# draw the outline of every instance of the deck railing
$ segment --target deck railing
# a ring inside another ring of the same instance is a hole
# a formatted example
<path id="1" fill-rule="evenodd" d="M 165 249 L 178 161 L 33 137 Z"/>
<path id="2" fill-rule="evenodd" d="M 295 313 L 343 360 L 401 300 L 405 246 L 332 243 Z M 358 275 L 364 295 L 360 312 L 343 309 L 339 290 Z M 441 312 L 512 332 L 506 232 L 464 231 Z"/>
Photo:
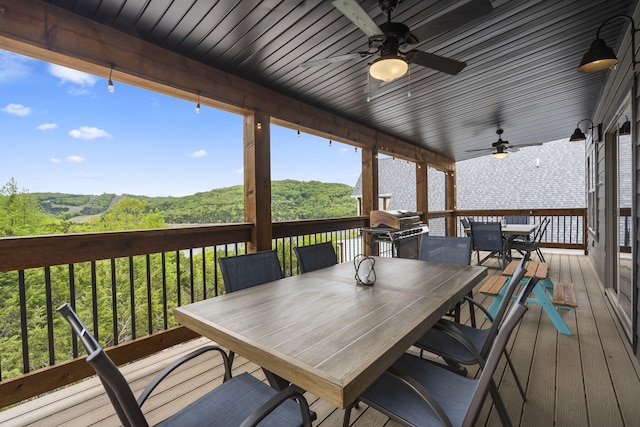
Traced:
<path id="1" fill-rule="evenodd" d="M 8 238 L 0 238 L 0 287 L 2 322 L 0 329 L 0 409 L 92 375 L 70 330 L 54 309 L 67 301 L 77 310 L 117 364 L 127 363 L 195 337 L 193 332 L 176 324 L 172 314 L 173 307 L 216 296 L 224 292 L 217 260 L 221 257 L 244 253 L 252 231 L 252 224 L 226 224 L 206 226 L 118 232 Z M 333 240 L 341 260 L 346 263 L 363 251 L 364 243 L 360 230 L 370 225 L 367 217 L 273 223 L 273 247 L 278 253 L 285 275 L 299 274 L 293 246 Z M 546 214 L 555 218 L 582 218 L 555 222 L 564 226 L 565 232 L 551 235 L 565 238 L 584 227 L 584 215 L 563 210 L 528 211 L 534 219 Z M 469 216 L 487 218 L 500 215 L 499 211 L 432 212 L 429 217 L 436 235 L 436 223 L 448 217 Z M 563 240 L 552 244 L 562 247 L 585 247 L 584 243 Z M 501 214 L 518 214 L 508 210 Z M 381 252 L 389 253 L 388 248 L 381 248 Z"/>

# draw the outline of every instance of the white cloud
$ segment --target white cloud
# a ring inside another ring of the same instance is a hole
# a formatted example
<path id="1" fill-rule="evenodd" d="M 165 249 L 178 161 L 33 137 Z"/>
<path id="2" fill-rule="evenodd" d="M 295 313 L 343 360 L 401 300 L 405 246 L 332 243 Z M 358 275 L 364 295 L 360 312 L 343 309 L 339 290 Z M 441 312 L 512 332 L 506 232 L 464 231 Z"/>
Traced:
<path id="1" fill-rule="evenodd" d="M 20 104 L 8 104 L 7 106 L 1 110 L 7 113 L 19 116 L 27 116 L 31 114 L 31 109 Z"/>
<path id="2" fill-rule="evenodd" d="M 197 158 L 204 157 L 208 155 L 207 151 L 200 149 L 202 150 L 198 150 L 190 154 L 189 156 L 193 158 Z"/>
<path id="3" fill-rule="evenodd" d="M 109 133 L 104 130 L 94 127 L 84 126 L 79 127 L 81 128 L 71 130 L 68 134 L 72 137 L 76 139 L 91 140 L 98 138 L 106 138 L 110 139 L 113 137 Z"/>
<path id="4" fill-rule="evenodd" d="M 235 172 L 240 174 L 244 173 L 244 168 L 242 167 L 243 168 L 236 169 Z"/>
<path id="5" fill-rule="evenodd" d="M 65 161 L 72 163 L 81 163 L 85 161 L 86 159 L 80 156 L 70 156 L 66 158 Z"/>
<path id="6" fill-rule="evenodd" d="M 51 158 L 49 161 L 49 163 L 56 164 L 60 164 L 61 162 L 61 160 L 56 158 Z"/>
<path id="7" fill-rule="evenodd" d="M 57 128 L 57 124 L 53 123 L 45 123 L 36 127 L 36 129 L 42 131 L 51 130 Z"/>
<path id="8" fill-rule="evenodd" d="M 347 147 L 342 147 L 337 151 L 342 152 L 346 152 L 348 151 Z"/>
<path id="9" fill-rule="evenodd" d="M 53 64 L 50 64 L 48 68 L 48 72 L 52 75 L 60 79 L 61 83 L 70 83 L 78 85 L 84 87 L 90 87 L 94 85 L 97 81 L 96 77 L 87 73 L 79 71 Z"/>
<path id="10" fill-rule="evenodd" d="M 31 70 L 27 63 L 36 61 L 33 59 L 7 51 L 0 50 L 0 83 L 2 83 L 25 78 L 30 74 Z"/>

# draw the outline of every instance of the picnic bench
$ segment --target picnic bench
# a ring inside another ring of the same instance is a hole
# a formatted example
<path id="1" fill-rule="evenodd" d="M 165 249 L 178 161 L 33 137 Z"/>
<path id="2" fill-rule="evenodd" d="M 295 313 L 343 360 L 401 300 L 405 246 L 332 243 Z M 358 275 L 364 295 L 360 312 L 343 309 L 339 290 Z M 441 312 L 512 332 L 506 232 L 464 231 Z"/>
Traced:
<path id="1" fill-rule="evenodd" d="M 526 271 L 522 283 L 535 275 L 539 280 L 527 302 L 541 305 L 558 331 L 563 334 L 573 335 L 560 315 L 557 309 L 575 309 L 577 305 L 573 283 L 559 282 L 553 283 L 548 276 L 548 264 L 544 262 L 528 261 L 525 266 Z M 488 310 L 491 315 L 495 315 L 506 291 L 508 285 L 518 264 L 518 261 L 511 261 L 501 274 L 489 277 L 482 286 L 478 292 L 495 298 Z"/>

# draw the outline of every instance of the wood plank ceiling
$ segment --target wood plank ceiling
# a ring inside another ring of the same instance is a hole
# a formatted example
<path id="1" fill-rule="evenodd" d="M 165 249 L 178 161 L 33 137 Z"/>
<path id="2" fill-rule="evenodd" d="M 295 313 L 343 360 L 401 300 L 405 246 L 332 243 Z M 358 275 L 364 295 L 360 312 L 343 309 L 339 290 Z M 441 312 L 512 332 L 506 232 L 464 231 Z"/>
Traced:
<path id="1" fill-rule="evenodd" d="M 595 37 L 597 28 L 608 17 L 629 12 L 633 0 L 492 0 L 493 12 L 421 41 L 410 47 L 465 62 L 468 66 L 455 76 L 412 64 L 409 75 L 384 85 L 367 94 L 367 64 L 377 56 L 339 62 L 319 67 L 303 68 L 298 65 L 307 61 L 368 50 L 368 37 L 327 0 L 41 0 L 86 18 L 329 111 L 458 161 L 490 153 L 466 150 L 489 148 L 497 139 L 496 128 L 504 128 L 503 138 L 513 144 L 541 143 L 568 137 L 581 119 L 591 118 L 608 71 L 585 75 L 576 71 L 579 61 Z M 451 0 L 402 0 L 393 14 L 392 21 L 416 28 L 465 3 Z M 601 36 L 616 51 L 627 28 L 627 21 L 615 20 L 603 28 Z M 378 26 L 388 21 L 375 0 L 363 0 L 358 2 Z"/>

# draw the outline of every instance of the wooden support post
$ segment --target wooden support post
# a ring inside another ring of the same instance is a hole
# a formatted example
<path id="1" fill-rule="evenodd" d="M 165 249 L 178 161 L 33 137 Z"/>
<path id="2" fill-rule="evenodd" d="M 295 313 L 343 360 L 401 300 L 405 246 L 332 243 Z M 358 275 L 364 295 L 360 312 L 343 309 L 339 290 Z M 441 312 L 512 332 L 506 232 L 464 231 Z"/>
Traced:
<path id="1" fill-rule="evenodd" d="M 428 202 L 428 166 L 426 162 L 416 162 L 416 211 L 424 213 L 421 218 L 423 223 L 428 224 L 428 213 L 429 209 Z"/>
<path id="2" fill-rule="evenodd" d="M 446 210 L 456 213 L 457 205 L 457 192 L 456 177 L 455 164 L 453 164 L 451 170 L 446 173 L 445 183 L 446 199 Z M 447 218 L 446 235 L 451 236 L 456 236 L 457 230 L 456 218 L 453 214 Z"/>
<path id="3" fill-rule="evenodd" d="M 248 253 L 266 250 L 270 250 L 272 246 L 271 209 L 270 143 L 270 116 L 264 113 L 256 112 L 245 116 L 244 121 L 244 185 L 245 221 L 253 224 L 252 239 L 247 248 Z"/>
<path id="4" fill-rule="evenodd" d="M 364 147 L 362 150 L 362 215 L 369 216 L 372 210 L 378 210 L 379 203 L 378 180 L 378 153 L 377 149 L 374 145 L 373 147 Z M 366 255 L 373 255 L 377 254 L 377 248 L 372 248 L 372 242 L 369 234 L 364 233 L 364 250 Z"/>

